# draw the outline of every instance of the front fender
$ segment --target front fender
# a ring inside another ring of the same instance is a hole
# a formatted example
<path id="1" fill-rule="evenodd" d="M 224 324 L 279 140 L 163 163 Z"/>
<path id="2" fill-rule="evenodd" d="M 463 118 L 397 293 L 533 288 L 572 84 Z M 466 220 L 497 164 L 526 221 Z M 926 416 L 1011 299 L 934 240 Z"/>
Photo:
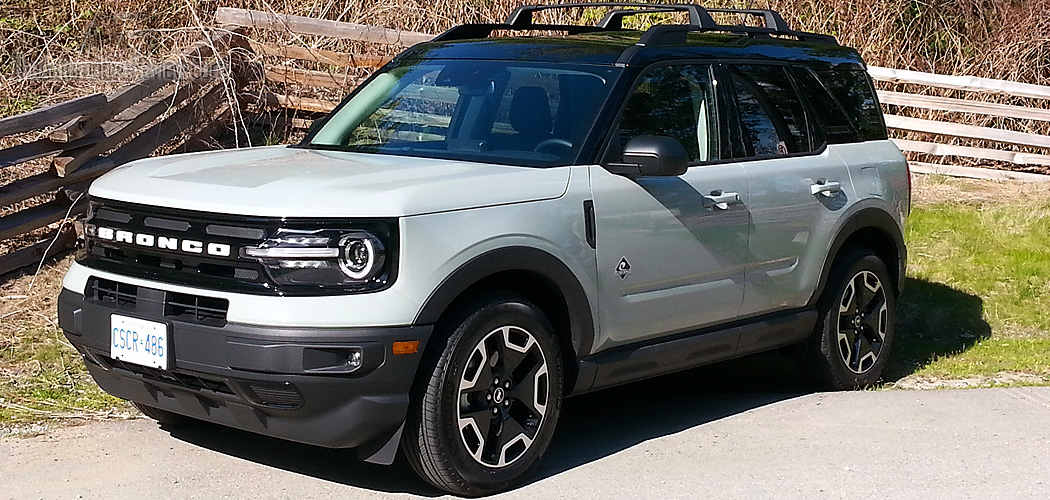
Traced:
<path id="1" fill-rule="evenodd" d="M 590 302 L 584 289 L 574 273 L 559 259 L 550 253 L 536 248 L 523 246 L 514 246 L 495 249 L 476 256 L 452 272 L 433 292 L 424 303 L 415 320 L 414 324 L 434 324 L 452 303 L 472 286 L 490 276 L 507 271 L 525 271 L 542 277 L 553 283 L 561 293 L 568 311 L 572 347 L 577 355 L 585 355 L 590 352 L 594 339 L 594 324 Z"/>

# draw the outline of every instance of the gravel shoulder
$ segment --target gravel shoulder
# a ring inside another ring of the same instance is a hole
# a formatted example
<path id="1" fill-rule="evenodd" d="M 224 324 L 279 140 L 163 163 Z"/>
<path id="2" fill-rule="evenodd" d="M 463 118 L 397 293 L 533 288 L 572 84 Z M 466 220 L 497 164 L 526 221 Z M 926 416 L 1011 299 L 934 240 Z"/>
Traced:
<path id="1" fill-rule="evenodd" d="M 548 457 L 530 484 L 501 496 L 507 498 L 643 498 L 658 494 L 663 498 L 947 498 L 1047 498 L 1050 494 L 1050 387 L 928 391 L 875 391 L 832 393 L 731 393 L 691 389 L 689 373 L 570 399 Z M 209 425 L 165 430 L 147 419 L 107 421 L 57 429 L 41 437 L 0 439 L 0 498 L 235 498 L 346 498 L 433 497 L 439 494 L 416 479 L 404 464 L 384 467 L 355 462 L 348 451 L 317 449 Z"/>

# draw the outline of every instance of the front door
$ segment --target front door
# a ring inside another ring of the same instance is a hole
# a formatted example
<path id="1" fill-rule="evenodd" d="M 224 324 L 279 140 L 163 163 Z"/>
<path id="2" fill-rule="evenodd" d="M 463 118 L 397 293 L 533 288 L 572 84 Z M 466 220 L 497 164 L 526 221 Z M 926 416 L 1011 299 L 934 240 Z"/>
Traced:
<path id="1" fill-rule="evenodd" d="M 690 155 L 690 168 L 683 176 L 625 178 L 595 166 L 591 177 L 596 223 L 596 246 L 598 267 L 600 335 L 595 349 L 633 343 L 728 321 L 739 313 L 744 294 L 744 276 L 748 245 L 748 188 L 741 164 L 721 162 L 720 106 L 711 65 L 703 64 L 657 66 L 644 73 L 616 125 L 606 161 L 619 161 L 626 141 L 641 135 L 661 135 L 677 139 Z"/>

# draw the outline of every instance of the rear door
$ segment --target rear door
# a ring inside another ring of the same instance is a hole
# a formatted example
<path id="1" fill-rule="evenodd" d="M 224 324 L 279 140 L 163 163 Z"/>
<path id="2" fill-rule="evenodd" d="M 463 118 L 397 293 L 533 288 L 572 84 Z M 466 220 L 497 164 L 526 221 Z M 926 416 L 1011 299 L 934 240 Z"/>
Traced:
<path id="1" fill-rule="evenodd" d="M 827 148 L 825 139 L 808 106 L 800 96 L 798 85 L 787 66 L 767 63 L 727 65 L 727 76 L 735 110 L 733 125 L 740 142 L 734 146 L 734 156 L 738 157 L 748 179 L 751 219 L 747 283 L 741 314 L 747 316 L 805 306 L 812 297 L 839 218 L 854 197 L 849 171 L 839 157 Z"/>
<path id="2" fill-rule="evenodd" d="M 623 146 L 633 137 L 644 135 L 670 136 L 678 140 L 690 155 L 691 165 L 686 174 L 675 177 L 649 177 L 629 178 L 595 167 L 592 172 L 598 270 L 600 337 L 595 347 L 599 349 L 645 340 L 731 320 L 739 313 L 744 294 L 744 270 L 747 262 L 748 216 L 748 187 L 741 164 L 721 160 L 727 144 L 719 140 L 726 126 L 719 111 L 725 103 L 717 97 L 713 65 L 696 63 L 658 66 L 644 72 L 615 126 L 605 159 L 611 162 L 620 162 Z M 736 337 L 726 336 L 723 347 L 727 354 L 736 348 Z"/>

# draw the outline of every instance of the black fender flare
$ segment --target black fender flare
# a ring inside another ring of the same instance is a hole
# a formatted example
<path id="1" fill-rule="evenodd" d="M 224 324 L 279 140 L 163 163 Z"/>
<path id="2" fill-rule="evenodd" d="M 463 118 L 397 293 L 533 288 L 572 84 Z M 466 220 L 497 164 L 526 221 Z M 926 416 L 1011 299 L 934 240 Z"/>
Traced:
<path id="1" fill-rule="evenodd" d="M 587 356 L 594 342 L 595 331 L 590 302 L 578 278 L 562 261 L 550 253 L 536 248 L 523 246 L 512 246 L 497 249 L 476 256 L 455 270 L 433 291 L 419 311 L 414 321 L 416 325 L 435 324 L 452 303 L 472 286 L 486 278 L 505 271 L 525 271 L 541 276 L 555 285 L 562 295 L 567 309 L 570 331 L 570 342 L 577 357 Z"/>
<path id="2" fill-rule="evenodd" d="M 897 263 L 888 262 L 886 263 L 897 275 L 896 291 L 899 295 L 905 281 L 907 254 L 902 228 L 884 208 L 873 203 L 860 203 L 858 209 L 845 220 L 838 229 L 827 254 L 816 289 L 808 305 L 814 306 L 823 293 L 833 264 L 845 243 L 855 234 L 862 229 L 873 228 L 888 236 L 896 248 Z"/>

